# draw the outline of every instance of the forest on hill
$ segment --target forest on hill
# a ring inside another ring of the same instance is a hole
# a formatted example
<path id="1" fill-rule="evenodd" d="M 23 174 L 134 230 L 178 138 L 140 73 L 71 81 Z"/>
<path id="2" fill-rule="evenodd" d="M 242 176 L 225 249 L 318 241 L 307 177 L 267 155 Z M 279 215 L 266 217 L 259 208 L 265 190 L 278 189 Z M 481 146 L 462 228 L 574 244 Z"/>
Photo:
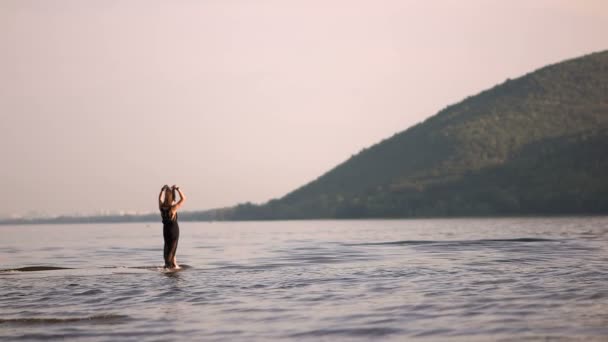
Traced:
<path id="1" fill-rule="evenodd" d="M 365 149 L 315 180 L 279 198 L 260 205 L 245 203 L 232 208 L 198 213 L 200 219 L 280 219 L 410 217 L 608 213 L 608 50 L 548 66 L 496 86 L 448 107 L 423 122 Z"/>
<path id="2" fill-rule="evenodd" d="M 519 78 L 510 80 L 446 108 L 423 122 L 363 150 L 318 178 L 278 199 L 262 204 L 245 203 L 226 208 L 180 213 L 180 221 L 345 218 L 388 218 L 529 215 L 608 214 L 608 50 L 544 67 Z M 158 214 L 129 216 L 63 217 L 40 219 L 6 219 L 1 224 L 38 223 L 158 222 Z"/>

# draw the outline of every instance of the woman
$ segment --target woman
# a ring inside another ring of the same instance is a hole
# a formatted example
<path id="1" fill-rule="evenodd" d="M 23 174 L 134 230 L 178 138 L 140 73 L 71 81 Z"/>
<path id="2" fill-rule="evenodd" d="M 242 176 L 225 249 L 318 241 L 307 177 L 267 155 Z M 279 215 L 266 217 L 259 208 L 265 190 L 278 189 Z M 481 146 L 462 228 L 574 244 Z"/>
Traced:
<path id="1" fill-rule="evenodd" d="M 178 269 L 179 267 L 176 261 L 176 252 L 179 236 L 179 228 L 177 220 L 177 211 L 183 204 L 186 198 L 178 186 L 174 185 L 171 187 L 164 185 L 161 190 L 158 198 L 163 226 L 164 246 L 164 254 L 165 268 Z M 177 191 L 180 197 L 179 201 L 175 204 L 175 192 Z"/>

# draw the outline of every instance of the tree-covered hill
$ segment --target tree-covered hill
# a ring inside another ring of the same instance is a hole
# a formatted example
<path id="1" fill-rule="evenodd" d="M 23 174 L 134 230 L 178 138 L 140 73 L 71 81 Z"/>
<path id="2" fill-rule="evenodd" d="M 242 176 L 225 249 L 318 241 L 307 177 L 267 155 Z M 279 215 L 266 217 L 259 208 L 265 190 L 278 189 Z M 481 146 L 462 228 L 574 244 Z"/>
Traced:
<path id="1" fill-rule="evenodd" d="M 261 205 L 243 204 L 223 213 L 222 218 L 237 219 L 272 219 L 388 217 L 543 214 L 608 213 L 608 50 L 542 68 L 517 79 L 510 80 L 446 108 L 427 120 L 360 152 L 320 177 L 283 197 Z"/>
<path id="2" fill-rule="evenodd" d="M 280 198 L 261 205 L 241 204 L 234 207 L 195 212 L 185 212 L 180 215 L 181 220 L 216 220 L 410 217 L 570 214 L 608 214 L 608 50 L 542 68 L 517 79 L 510 80 L 446 108 L 427 120 L 362 151 L 315 180 Z M 158 214 L 147 215 L 95 217 L 62 217 L 43 219 L 14 219 L 0 220 L 0 224 L 158 221 Z"/>

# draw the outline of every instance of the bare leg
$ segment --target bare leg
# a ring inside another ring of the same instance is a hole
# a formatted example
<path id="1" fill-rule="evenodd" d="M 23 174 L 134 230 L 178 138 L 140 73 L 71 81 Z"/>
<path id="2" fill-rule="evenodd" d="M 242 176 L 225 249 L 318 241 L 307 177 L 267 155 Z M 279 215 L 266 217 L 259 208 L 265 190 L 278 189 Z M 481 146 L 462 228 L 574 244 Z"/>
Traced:
<path id="1" fill-rule="evenodd" d="M 176 257 L 176 253 L 178 244 L 178 240 L 177 238 L 174 242 L 174 245 L 172 250 L 172 254 L 173 256 L 171 261 L 172 263 L 172 267 L 175 268 L 179 268 L 179 265 L 177 264 Z"/>
<path id="2" fill-rule="evenodd" d="M 164 261 L 164 267 L 166 268 L 170 268 L 171 266 L 171 260 L 169 259 L 170 255 L 170 247 L 168 243 L 166 242 L 165 241 L 164 247 L 164 251 L 163 255 Z"/>
<path id="3" fill-rule="evenodd" d="M 178 266 L 176 262 L 176 252 L 178 241 L 176 240 L 169 244 L 165 244 L 165 267 L 168 268 L 177 268 Z"/>

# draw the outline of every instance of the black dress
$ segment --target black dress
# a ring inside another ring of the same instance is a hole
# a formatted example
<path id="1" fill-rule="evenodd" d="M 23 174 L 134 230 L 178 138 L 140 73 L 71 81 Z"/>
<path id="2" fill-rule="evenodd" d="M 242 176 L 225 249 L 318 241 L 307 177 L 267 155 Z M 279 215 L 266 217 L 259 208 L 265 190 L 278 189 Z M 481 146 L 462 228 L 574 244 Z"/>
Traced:
<path id="1" fill-rule="evenodd" d="M 165 267 L 173 268 L 177 266 L 173 263 L 173 259 L 175 255 L 178 243 L 179 235 L 179 226 L 177 220 L 177 212 L 172 220 L 171 215 L 171 208 L 164 208 L 160 208 L 163 226 L 164 248 L 164 253 Z"/>

